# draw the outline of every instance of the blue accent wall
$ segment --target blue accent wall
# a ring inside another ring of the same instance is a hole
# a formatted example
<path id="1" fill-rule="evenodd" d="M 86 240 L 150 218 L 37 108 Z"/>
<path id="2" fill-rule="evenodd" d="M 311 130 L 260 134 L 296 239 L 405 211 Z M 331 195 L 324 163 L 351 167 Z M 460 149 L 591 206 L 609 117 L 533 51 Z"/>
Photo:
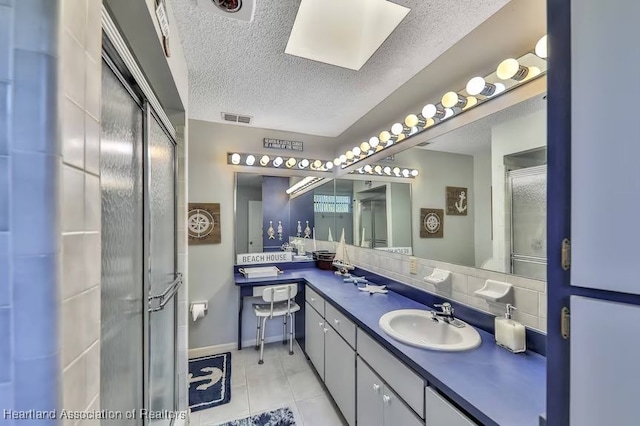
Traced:
<path id="1" fill-rule="evenodd" d="M 291 236 L 297 236 L 297 224 L 300 220 L 302 231 L 301 235 L 304 239 L 304 230 L 306 226 L 306 221 L 309 221 L 309 226 L 313 231 L 314 223 L 314 206 L 313 191 L 309 191 L 302 195 L 295 198 L 290 201 L 290 224 Z M 305 244 L 306 251 L 312 251 L 311 244 Z M 311 238 L 313 238 L 313 234 L 311 234 Z"/>
<path id="2" fill-rule="evenodd" d="M 280 177 L 264 176 L 262 187 L 263 223 L 263 244 L 265 252 L 272 251 L 280 251 L 283 243 L 288 242 L 292 230 L 290 222 L 290 209 L 289 196 L 286 192 L 289 186 L 289 177 Z M 268 232 L 271 220 L 275 233 L 275 239 L 269 239 Z M 277 232 L 278 222 L 281 221 L 283 228 L 282 240 L 279 239 Z"/>

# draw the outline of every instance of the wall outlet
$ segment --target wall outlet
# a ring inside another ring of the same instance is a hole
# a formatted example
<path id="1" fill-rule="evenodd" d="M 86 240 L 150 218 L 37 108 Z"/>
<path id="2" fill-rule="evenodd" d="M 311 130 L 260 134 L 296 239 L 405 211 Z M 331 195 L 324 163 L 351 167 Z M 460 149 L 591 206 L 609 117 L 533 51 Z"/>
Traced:
<path id="1" fill-rule="evenodd" d="M 410 257 L 409 260 L 409 273 L 412 274 L 416 275 L 417 273 L 417 258 L 415 257 Z"/>

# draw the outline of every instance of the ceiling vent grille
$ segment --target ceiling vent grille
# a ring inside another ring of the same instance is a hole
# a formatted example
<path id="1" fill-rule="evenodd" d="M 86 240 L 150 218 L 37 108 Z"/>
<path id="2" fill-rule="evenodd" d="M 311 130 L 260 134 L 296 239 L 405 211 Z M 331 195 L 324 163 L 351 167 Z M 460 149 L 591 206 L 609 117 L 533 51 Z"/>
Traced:
<path id="1" fill-rule="evenodd" d="M 430 142 L 423 142 L 416 145 L 419 147 L 424 147 L 430 144 Z"/>
<path id="2" fill-rule="evenodd" d="M 239 115 L 240 114 L 227 113 L 223 112 L 221 115 L 223 120 L 225 121 L 244 124 L 250 124 L 253 117 L 249 116 Z"/>

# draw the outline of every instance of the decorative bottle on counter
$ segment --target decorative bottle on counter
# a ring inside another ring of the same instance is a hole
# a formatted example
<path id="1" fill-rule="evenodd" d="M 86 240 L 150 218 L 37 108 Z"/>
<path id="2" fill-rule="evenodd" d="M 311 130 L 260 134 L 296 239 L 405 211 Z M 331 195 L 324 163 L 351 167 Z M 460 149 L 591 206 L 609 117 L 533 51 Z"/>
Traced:
<path id="1" fill-rule="evenodd" d="M 516 309 L 516 307 L 510 304 L 506 304 L 506 312 L 504 317 L 495 317 L 495 338 L 498 345 L 505 348 L 514 353 L 526 352 L 526 338 L 525 327 L 520 323 L 512 319 L 512 310 Z"/>

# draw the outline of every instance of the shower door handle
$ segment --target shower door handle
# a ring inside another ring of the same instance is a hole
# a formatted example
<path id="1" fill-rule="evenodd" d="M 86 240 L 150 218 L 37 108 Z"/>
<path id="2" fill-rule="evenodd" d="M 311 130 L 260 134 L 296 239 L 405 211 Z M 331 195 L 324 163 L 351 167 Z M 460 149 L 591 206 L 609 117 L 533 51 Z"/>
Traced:
<path id="1" fill-rule="evenodd" d="M 183 282 L 181 273 L 177 273 L 175 279 L 172 284 L 167 287 L 164 292 L 158 295 L 153 296 L 149 296 L 148 300 L 149 304 L 148 312 L 154 312 L 162 310 L 166 305 L 175 295 Z M 158 299 L 159 299 L 159 303 L 156 307 L 152 307 L 152 301 Z"/>

